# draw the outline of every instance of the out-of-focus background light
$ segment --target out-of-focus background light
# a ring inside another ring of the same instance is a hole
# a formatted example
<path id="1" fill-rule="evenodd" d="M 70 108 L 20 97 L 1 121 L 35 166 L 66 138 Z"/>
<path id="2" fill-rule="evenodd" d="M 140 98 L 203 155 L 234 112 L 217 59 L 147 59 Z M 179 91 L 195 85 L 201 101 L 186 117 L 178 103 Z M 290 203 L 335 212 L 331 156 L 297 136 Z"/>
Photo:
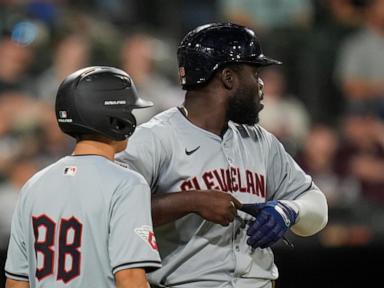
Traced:
<path id="1" fill-rule="evenodd" d="M 15 42 L 22 45 L 28 45 L 35 41 L 37 37 L 38 31 L 37 27 L 31 22 L 27 21 L 23 21 L 18 23 L 16 23 L 11 32 L 11 40 Z"/>

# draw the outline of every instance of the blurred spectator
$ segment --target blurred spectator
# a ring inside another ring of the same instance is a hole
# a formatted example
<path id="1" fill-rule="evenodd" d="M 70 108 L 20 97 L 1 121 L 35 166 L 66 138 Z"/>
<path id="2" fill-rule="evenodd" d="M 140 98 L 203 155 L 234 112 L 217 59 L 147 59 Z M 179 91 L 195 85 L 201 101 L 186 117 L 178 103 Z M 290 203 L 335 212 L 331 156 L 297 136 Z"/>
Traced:
<path id="1" fill-rule="evenodd" d="M 176 35 L 184 35 L 195 27 L 199 26 L 203 23 L 211 23 L 217 21 L 219 12 L 216 8 L 220 0 L 212 0 L 208 1 L 204 0 L 185 0 L 183 1 L 176 1 L 178 5 L 178 12 L 181 16 L 178 21 L 180 24 L 180 29 Z"/>
<path id="2" fill-rule="evenodd" d="M 351 101 L 361 100 L 374 102 L 381 111 L 375 112 L 384 116 L 384 46 L 384 0 L 368 0 L 364 12 L 365 19 L 364 26 L 361 30 L 347 39 L 341 49 L 336 74 L 339 80 L 345 96 Z"/>
<path id="3" fill-rule="evenodd" d="M 346 173 L 340 173 L 339 165 L 343 165 L 343 161 L 348 161 L 344 158 L 340 159 L 337 151 L 343 150 L 345 142 L 339 143 L 339 138 L 335 131 L 329 127 L 322 125 L 315 125 L 311 130 L 305 142 L 304 149 L 297 159 L 299 163 L 304 170 L 312 175 L 314 181 L 326 195 L 329 206 L 329 221 L 327 227 L 318 235 L 321 244 L 325 246 L 347 246 L 366 245 L 372 241 L 374 236 L 382 235 L 382 221 L 384 218 L 384 213 L 379 209 L 362 198 L 361 192 L 361 184 L 354 174 Z"/>
<path id="4" fill-rule="evenodd" d="M 29 68 L 33 58 L 33 51 L 31 46 L 24 46 L 17 43 L 13 41 L 8 37 L 0 38 L 0 93 L 6 91 L 18 91 L 25 90 L 25 86 L 28 81 L 27 74 Z"/>
<path id="5" fill-rule="evenodd" d="M 329 127 L 320 124 L 313 126 L 305 141 L 305 144 L 302 151 L 298 157 L 298 160 L 302 168 L 313 177 L 314 181 L 325 194 L 327 198 L 330 209 L 345 207 L 351 207 L 359 199 L 360 187 L 359 183 L 348 174 L 341 177 L 336 173 L 335 164 L 336 166 L 336 154 L 339 148 L 339 141 L 337 133 Z"/>
<path id="6" fill-rule="evenodd" d="M 47 25 L 51 27 L 55 25 L 55 21 L 57 20 L 58 16 L 57 9 L 58 9 L 57 5 L 59 1 L 55 1 L 35 0 L 29 0 L 31 1 L 26 1 L 26 9 L 29 16 L 35 18 L 33 19 L 38 19 Z"/>
<path id="7" fill-rule="evenodd" d="M 260 124 L 274 134 L 284 144 L 286 149 L 294 156 L 302 146 L 305 138 L 309 130 L 310 122 L 310 118 L 303 104 L 297 99 L 291 95 L 287 94 L 286 89 L 286 80 L 284 75 L 279 68 L 270 68 L 262 72 L 262 78 L 264 82 L 264 97 L 263 102 L 265 103 L 264 108 L 261 112 L 260 117 Z"/>
<path id="8" fill-rule="evenodd" d="M 367 111 L 361 106 L 351 106 L 348 110 L 342 121 L 342 130 L 343 136 L 341 145 L 336 157 L 337 171 L 340 175 L 350 175 L 354 177 L 360 182 L 362 194 L 366 199 L 376 204 L 384 205 L 384 126 L 371 111 Z"/>
<path id="9" fill-rule="evenodd" d="M 337 58 L 337 52 L 343 40 L 360 27 L 362 20 L 362 15 L 360 6 L 356 4 L 356 0 L 327 0 L 325 1 L 318 1 L 318 11 L 319 15 L 316 23 L 311 32 L 307 34 L 306 41 L 303 41 L 301 46 L 295 47 L 300 51 L 298 56 L 295 60 L 298 71 L 298 96 L 303 101 L 311 116 L 312 121 L 325 123 L 334 125 L 338 123 L 338 118 L 344 106 L 344 102 L 342 93 L 334 80 L 334 71 Z"/>
<path id="10" fill-rule="evenodd" d="M 139 124 L 148 120 L 154 115 L 171 107 L 179 105 L 182 101 L 182 91 L 177 85 L 172 85 L 170 81 L 161 74 L 157 72 L 155 65 L 157 60 L 156 56 L 161 56 L 162 49 L 166 49 L 162 41 L 144 33 L 136 33 L 125 39 L 120 52 L 122 69 L 126 71 L 134 80 L 137 89 L 141 97 L 147 100 L 151 101 L 155 104 L 152 108 L 133 110 Z"/>
<path id="11" fill-rule="evenodd" d="M 31 157 L 38 151 L 39 145 L 35 136 L 37 132 L 38 134 L 36 117 L 42 112 L 35 104 L 32 99 L 22 94 L 10 93 L 0 94 L 0 117 L 1 121 L 0 130 L 0 175 L 2 179 L 7 176 L 9 166 L 17 158 L 21 155 L 25 157 Z"/>
<path id="12" fill-rule="evenodd" d="M 14 162 L 16 158 L 34 158 L 46 165 L 60 157 L 69 150 L 72 143 L 69 141 L 69 137 L 64 137 L 59 131 L 51 105 L 44 104 L 22 94 L 10 93 L 0 94 L 0 128 L 0 178 L 8 174 L 8 167 Z"/>
<path id="13" fill-rule="evenodd" d="M 247 26 L 252 27 L 260 33 L 282 28 L 284 29 L 298 27 L 308 27 L 311 23 L 313 12 L 313 6 L 311 1 L 303 0 L 271 0 L 267 1 L 243 0 L 234 1 L 230 0 L 219 0 L 219 5 L 221 6 L 222 14 L 228 19 L 233 22 Z"/>
<path id="14" fill-rule="evenodd" d="M 126 25 L 132 24 L 131 21 L 137 17 L 138 12 L 136 8 L 135 1 L 129 0 L 111 0 L 107 1 L 101 0 L 95 0 L 96 5 L 98 12 L 103 14 L 108 20 L 113 22 L 117 24 L 128 24 Z"/>
<path id="15" fill-rule="evenodd" d="M 39 99 L 53 104 L 58 87 L 62 81 L 66 76 L 79 69 L 88 65 L 90 60 L 90 44 L 85 36 L 78 34 L 68 34 L 57 41 L 53 54 L 53 64 L 37 78 L 35 82 L 35 96 Z"/>
<path id="16" fill-rule="evenodd" d="M 366 0 L 314 0 L 313 2 L 315 7 L 314 24 L 320 28 L 327 26 L 330 24 L 336 24 L 336 27 L 340 25 L 344 26 L 361 26 L 363 18 L 361 8 L 365 7 Z"/>

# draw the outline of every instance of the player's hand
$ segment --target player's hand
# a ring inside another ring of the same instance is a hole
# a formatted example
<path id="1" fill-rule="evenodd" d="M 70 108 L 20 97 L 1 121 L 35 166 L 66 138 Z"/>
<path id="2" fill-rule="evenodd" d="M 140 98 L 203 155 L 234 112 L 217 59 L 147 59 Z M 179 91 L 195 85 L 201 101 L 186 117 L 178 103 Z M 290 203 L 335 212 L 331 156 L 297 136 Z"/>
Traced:
<path id="1" fill-rule="evenodd" d="M 239 209 L 255 217 L 255 220 L 251 222 L 247 232 L 248 237 L 247 244 L 254 248 L 265 248 L 270 246 L 277 242 L 295 222 L 298 214 L 293 209 L 280 201 L 273 200 L 275 201 L 268 201 L 264 203 L 244 204 Z"/>
<path id="2" fill-rule="evenodd" d="M 200 191 L 196 192 L 198 196 L 197 195 L 196 211 L 200 216 L 209 221 L 226 226 L 234 220 L 237 213 L 237 209 L 243 205 L 229 193 L 224 192 L 215 190 L 207 190 L 205 191 Z"/>

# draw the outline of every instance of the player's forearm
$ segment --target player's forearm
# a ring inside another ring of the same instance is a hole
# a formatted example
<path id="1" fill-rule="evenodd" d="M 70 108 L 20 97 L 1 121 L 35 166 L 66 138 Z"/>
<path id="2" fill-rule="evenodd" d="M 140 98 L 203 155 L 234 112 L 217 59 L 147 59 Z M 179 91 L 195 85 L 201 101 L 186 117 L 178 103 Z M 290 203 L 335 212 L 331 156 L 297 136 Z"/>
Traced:
<path id="1" fill-rule="evenodd" d="M 180 192 L 158 195 L 152 195 L 152 199 L 151 203 L 152 207 L 152 218 L 153 226 L 158 226 L 166 224 L 174 221 L 190 213 L 195 212 L 195 208 L 196 194 L 192 191 L 184 191 Z"/>
<path id="2" fill-rule="evenodd" d="M 302 236 L 310 236 L 318 232 L 326 226 L 328 219 L 328 208 L 326 199 L 323 193 L 316 188 L 308 192 L 291 202 L 293 202 L 298 207 L 299 211 L 298 218 L 295 225 L 290 228 L 296 234 Z"/>
<path id="3" fill-rule="evenodd" d="M 25 281 L 20 281 L 9 279 L 6 280 L 6 286 L 4 287 L 9 288 L 29 288 L 30 286 L 29 287 L 29 282 Z"/>
<path id="4" fill-rule="evenodd" d="M 147 288 L 150 286 L 149 285 L 146 278 L 145 272 L 143 268 L 133 268 L 131 269 L 125 269 L 120 271 L 115 274 L 115 278 L 116 286 L 118 288 Z"/>

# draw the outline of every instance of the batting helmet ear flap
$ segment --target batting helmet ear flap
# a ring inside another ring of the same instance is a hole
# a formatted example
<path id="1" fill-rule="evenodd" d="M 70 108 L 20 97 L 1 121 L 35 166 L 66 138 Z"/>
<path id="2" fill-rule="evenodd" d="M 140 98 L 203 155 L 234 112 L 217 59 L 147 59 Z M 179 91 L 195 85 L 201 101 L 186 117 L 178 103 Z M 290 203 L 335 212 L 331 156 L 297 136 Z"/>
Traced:
<path id="1" fill-rule="evenodd" d="M 124 119 L 117 117 L 110 117 L 110 119 L 111 129 L 115 131 L 117 133 L 124 135 L 124 138 L 127 138 L 131 136 L 134 132 L 136 128 L 137 124 L 136 118 L 131 113 L 125 116 L 124 115 Z"/>

